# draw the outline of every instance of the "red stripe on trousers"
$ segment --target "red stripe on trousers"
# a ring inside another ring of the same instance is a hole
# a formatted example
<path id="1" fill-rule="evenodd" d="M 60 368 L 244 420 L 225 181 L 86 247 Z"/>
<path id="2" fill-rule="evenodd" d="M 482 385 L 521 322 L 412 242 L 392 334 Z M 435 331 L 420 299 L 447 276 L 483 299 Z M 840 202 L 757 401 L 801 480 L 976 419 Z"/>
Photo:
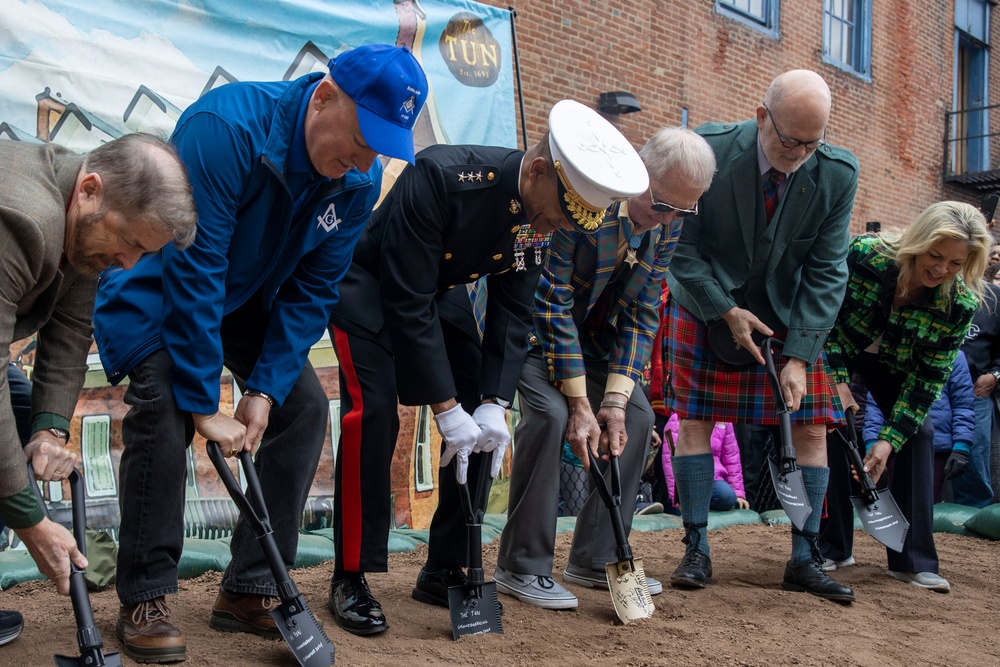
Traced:
<path id="1" fill-rule="evenodd" d="M 346 332 L 332 326 L 341 372 L 346 379 L 347 388 L 351 401 L 351 410 L 342 417 L 340 457 L 341 461 L 340 487 L 335 491 L 341 495 L 341 505 L 342 551 L 345 563 L 335 563 L 338 568 L 351 572 L 359 572 L 362 537 L 362 512 L 360 460 L 363 411 L 364 407 L 361 389 L 356 373 Z"/>

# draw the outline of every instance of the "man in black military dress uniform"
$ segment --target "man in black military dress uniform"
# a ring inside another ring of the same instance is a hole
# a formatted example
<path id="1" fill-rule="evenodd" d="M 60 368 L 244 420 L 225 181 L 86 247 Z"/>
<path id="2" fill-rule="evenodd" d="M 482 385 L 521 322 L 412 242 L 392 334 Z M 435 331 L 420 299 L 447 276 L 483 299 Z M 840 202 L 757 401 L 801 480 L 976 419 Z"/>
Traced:
<path id="1" fill-rule="evenodd" d="M 447 607 L 447 588 L 464 581 L 467 535 L 457 484 L 469 480 L 472 497 L 476 497 L 477 472 L 492 452 L 491 478 L 497 475 L 510 436 L 506 416 L 526 354 L 533 296 L 551 232 L 560 228 L 596 232 L 608 204 L 645 190 L 646 183 L 627 183 L 620 165 L 641 161 L 629 142 L 598 114 L 574 101 L 563 101 L 554 106 L 549 121 L 570 124 L 582 139 L 565 151 L 551 142 L 549 134 L 527 151 L 485 146 L 433 146 L 419 152 L 415 164 L 405 169 L 371 219 L 356 248 L 351 268 L 340 286 L 341 300 L 331 320 L 331 337 L 340 362 L 341 438 L 337 459 L 334 516 L 336 555 L 329 605 L 339 626 L 358 635 L 387 631 L 388 623 L 363 574 L 387 570 L 387 541 L 391 515 L 390 466 L 399 427 L 397 404 L 430 406 L 443 439 L 441 465 L 454 464 L 439 476 L 439 504 L 431 525 L 428 558 L 417 579 L 413 598 Z M 472 303 L 482 306 L 485 287 L 485 318 L 478 325 Z"/>

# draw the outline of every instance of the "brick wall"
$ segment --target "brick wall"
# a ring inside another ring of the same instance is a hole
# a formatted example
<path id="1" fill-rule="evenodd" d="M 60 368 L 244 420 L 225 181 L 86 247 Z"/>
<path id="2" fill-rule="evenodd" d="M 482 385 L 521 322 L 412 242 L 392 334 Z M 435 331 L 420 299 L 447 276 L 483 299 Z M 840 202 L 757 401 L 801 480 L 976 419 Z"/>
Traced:
<path id="1" fill-rule="evenodd" d="M 779 39 L 716 12 L 716 0 L 514 0 L 510 2 L 485 1 L 484 5 L 514 6 L 529 143 L 535 141 L 544 133 L 547 110 L 558 99 L 574 98 L 595 108 L 600 91 L 626 90 L 638 96 L 643 112 L 610 118 L 637 147 L 661 125 L 680 124 L 682 109 L 687 108 L 691 127 L 707 121 L 731 121 L 751 118 L 771 79 L 787 69 L 806 68 L 819 72 L 829 83 L 835 99 L 827 139 L 855 152 L 862 167 L 852 229 L 861 232 L 865 221 L 880 220 L 887 227 L 912 220 L 928 204 L 947 197 L 974 202 L 978 195 L 942 184 L 944 113 L 951 108 L 954 64 L 954 3 L 937 0 L 880 0 L 873 3 L 871 82 L 822 62 L 822 0 L 786 0 L 781 3 Z"/>

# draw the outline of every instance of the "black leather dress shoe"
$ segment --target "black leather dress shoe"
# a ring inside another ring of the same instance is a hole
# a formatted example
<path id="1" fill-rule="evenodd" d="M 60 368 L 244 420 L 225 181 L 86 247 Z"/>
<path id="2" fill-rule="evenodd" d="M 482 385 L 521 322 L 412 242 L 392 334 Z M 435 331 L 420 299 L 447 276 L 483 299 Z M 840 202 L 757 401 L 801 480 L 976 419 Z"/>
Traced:
<path id="1" fill-rule="evenodd" d="M 686 553 L 682 560 L 672 575 L 670 582 L 673 587 L 685 589 L 701 589 L 707 587 L 712 581 L 712 566 L 710 557 L 706 554 L 697 549 L 692 549 Z"/>
<path id="2" fill-rule="evenodd" d="M 447 568 L 431 572 L 421 568 L 417 578 L 416 586 L 412 590 L 412 598 L 420 602 L 449 608 L 448 588 L 452 586 L 466 586 L 469 582 L 468 578 L 461 568 Z M 502 604 L 498 599 L 497 603 L 498 613 L 502 616 L 505 612 Z"/>
<path id="3" fill-rule="evenodd" d="M 422 568 L 418 575 L 416 585 L 412 591 L 412 598 L 423 603 L 449 607 L 448 588 L 452 586 L 467 585 L 469 580 L 461 568 L 447 568 L 429 572 Z"/>
<path id="4" fill-rule="evenodd" d="M 836 582 L 822 568 L 822 564 L 811 560 L 793 568 L 790 560 L 786 565 L 782 587 L 785 590 L 800 592 L 807 592 L 813 595 L 834 601 L 850 603 L 856 599 L 852 589 Z"/>
<path id="5" fill-rule="evenodd" d="M 338 625 L 345 630 L 357 635 L 368 635 L 380 633 L 388 630 L 389 626 L 379 603 L 373 596 L 363 574 L 348 574 L 345 578 L 331 582 L 331 589 L 328 605 Z"/>

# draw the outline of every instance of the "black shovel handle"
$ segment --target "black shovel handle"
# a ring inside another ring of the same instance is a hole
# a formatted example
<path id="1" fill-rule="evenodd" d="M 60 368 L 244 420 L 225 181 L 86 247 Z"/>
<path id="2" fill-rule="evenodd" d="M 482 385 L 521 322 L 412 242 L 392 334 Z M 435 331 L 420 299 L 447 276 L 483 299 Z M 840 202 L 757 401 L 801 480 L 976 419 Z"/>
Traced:
<path id="1" fill-rule="evenodd" d="M 589 472 L 602 499 L 609 510 L 612 527 L 616 543 L 616 554 L 619 561 L 633 560 L 633 554 L 626 536 L 621 509 L 621 493 L 620 468 L 617 456 L 610 455 L 611 489 L 608 485 L 598 465 L 598 460 L 588 446 L 587 448 L 590 464 Z"/>
<path id="2" fill-rule="evenodd" d="M 207 452 L 224 485 L 258 540 L 275 580 L 279 597 L 285 602 L 299 595 L 299 591 L 290 577 L 274 538 L 260 484 L 250 451 L 243 450 L 238 454 L 247 484 L 247 491 L 244 493 L 229 467 L 218 443 L 214 441 L 207 441 Z"/>
<path id="3" fill-rule="evenodd" d="M 846 438 L 840 428 L 834 431 L 837 439 L 846 453 L 850 463 L 854 468 L 859 478 L 865 500 L 869 505 L 877 501 L 879 497 L 876 485 L 865 470 L 859 447 L 856 428 L 853 417 L 854 411 L 844 411 L 848 422 L 844 428 L 847 433 Z"/>
<path id="4" fill-rule="evenodd" d="M 783 347 L 783 341 L 769 336 L 763 343 L 761 347 L 765 363 L 765 371 L 771 387 L 775 402 L 776 411 L 779 419 L 780 441 L 779 468 L 782 474 L 787 474 L 796 470 L 796 455 L 793 443 L 791 425 L 791 412 L 788 407 L 782 390 L 774 356 L 774 347 L 780 352 Z"/>
<path id="5" fill-rule="evenodd" d="M 77 626 L 77 642 L 81 652 L 81 664 L 99 666 L 106 665 L 102 651 L 103 643 L 99 630 L 96 626 L 85 580 L 85 571 L 71 562 L 69 580 L 71 601 Z M 74 468 L 68 477 L 71 493 L 72 514 L 74 539 L 80 552 L 86 557 L 86 514 L 83 481 L 78 471 Z M 33 467 L 30 462 L 27 464 L 29 483 L 48 518 L 49 512 L 35 478 Z"/>
<path id="6" fill-rule="evenodd" d="M 495 452 L 490 452 L 480 460 L 477 478 L 477 493 L 475 503 L 473 503 L 468 483 L 459 484 L 460 497 L 467 523 L 468 535 L 469 566 L 468 570 L 469 586 L 476 586 L 477 595 L 481 596 L 482 586 L 485 581 L 485 575 L 482 564 L 482 521 L 485 511 L 485 491 L 486 475 L 492 463 Z M 453 461 L 453 465 L 457 466 L 457 461 Z"/>

